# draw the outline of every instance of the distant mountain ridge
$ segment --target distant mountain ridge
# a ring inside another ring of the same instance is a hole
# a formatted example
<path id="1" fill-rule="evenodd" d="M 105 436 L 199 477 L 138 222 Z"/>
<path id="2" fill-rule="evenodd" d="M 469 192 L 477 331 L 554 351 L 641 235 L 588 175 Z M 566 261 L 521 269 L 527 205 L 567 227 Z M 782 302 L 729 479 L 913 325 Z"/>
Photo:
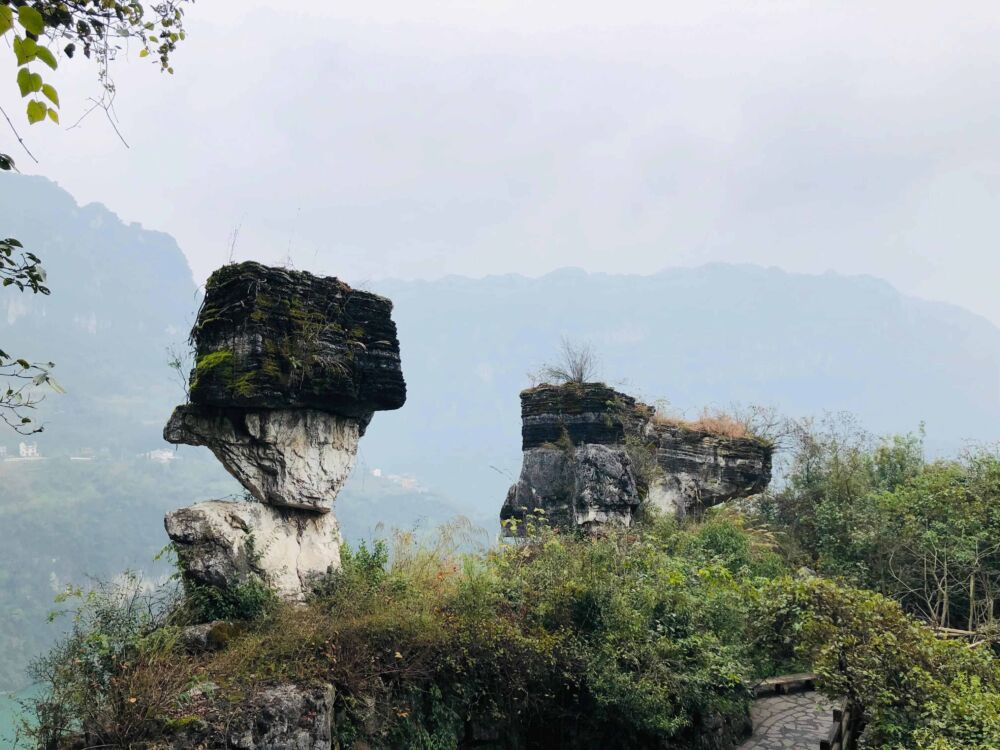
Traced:
<path id="1" fill-rule="evenodd" d="M 78 206 L 69 194 L 43 177 L 0 176 L 0 234 L 17 237 L 27 249 L 39 255 L 48 274 L 51 296 L 19 294 L 9 289 L 0 294 L 0 338 L 6 351 L 32 360 L 56 362 L 55 377 L 67 390 L 66 396 L 50 396 L 39 412 L 47 428 L 37 441 L 52 453 L 85 450 L 135 451 L 157 448 L 165 410 L 184 395 L 179 383 L 171 382 L 165 349 L 185 339 L 198 302 L 196 287 L 184 256 L 171 236 L 125 223 L 101 204 Z M 0 435 L 0 445 L 10 442 L 7 435 Z"/>
<path id="2" fill-rule="evenodd" d="M 995 441 L 1000 417 L 1000 328 L 956 306 L 910 298 L 879 279 L 831 274 L 811 276 L 752 266 L 711 265 L 669 270 L 650 276 L 605 275 L 566 269 L 534 279 L 513 275 L 472 280 L 453 277 L 427 282 L 386 281 L 372 286 L 394 300 L 410 397 L 405 409 L 372 425 L 367 450 L 400 456 L 406 471 L 422 470 L 426 482 L 439 488 L 428 471 L 448 473 L 451 493 L 497 503 L 507 479 L 488 467 L 516 470 L 519 420 L 517 392 L 528 383 L 526 373 L 552 357 L 562 335 L 593 344 L 602 357 L 602 377 L 649 402 L 663 398 L 693 417 L 706 405 L 724 407 L 734 402 L 770 404 L 796 417 L 841 410 L 855 413 L 869 428 L 880 433 L 913 430 L 924 421 L 931 450 L 956 451 L 965 440 Z M 414 443 L 447 446 L 438 456 L 406 448 Z"/>
<path id="3" fill-rule="evenodd" d="M 906 297 L 886 282 L 869 276 L 805 275 L 752 265 L 714 265 L 666 270 L 649 276 L 594 274 L 568 267 L 534 279 L 514 274 L 474 279 L 452 276 L 433 281 L 382 280 L 369 286 L 394 300 L 409 398 L 402 410 L 377 415 L 362 445 L 362 457 L 373 467 L 413 475 L 423 484 L 480 513 L 496 507 L 520 460 L 518 392 L 528 384 L 527 373 L 552 357 L 562 336 L 592 343 L 601 357 L 603 378 L 651 402 L 661 398 L 692 415 L 706 405 L 725 406 L 733 402 L 771 404 L 794 416 L 846 409 L 877 432 L 913 429 L 925 421 L 930 445 L 953 451 L 966 439 L 995 441 L 1000 417 L 1000 328 L 960 307 Z M 56 373 L 70 394 L 49 399 L 42 412 L 49 425 L 39 444 L 52 453 L 88 446 L 133 451 L 161 447 L 160 428 L 183 392 L 166 365 L 166 346 L 184 342 L 200 298 L 184 256 L 169 235 L 126 224 L 101 205 L 79 207 L 65 191 L 41 177 L 0 177 L 0 226 L 39 254 L 49 270 L 53 296 L 45 298 L 5 293 L 0 297 L 0 338 L 9 349 L 58 362 Z"/>

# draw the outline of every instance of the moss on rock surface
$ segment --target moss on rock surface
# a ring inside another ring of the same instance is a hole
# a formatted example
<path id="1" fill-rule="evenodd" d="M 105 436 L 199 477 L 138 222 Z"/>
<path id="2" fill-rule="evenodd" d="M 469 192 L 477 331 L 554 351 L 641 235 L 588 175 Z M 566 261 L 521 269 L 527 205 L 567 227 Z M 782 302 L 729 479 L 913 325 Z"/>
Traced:
<path id="1" fill-rule="evenodd" d="M 202 406 L 257 408 L 312 408 L 350 416 L 364 416 L 374 411 L 400 408 L 405 401 L 406 391 L 400 367 L 399 348 L 395 325 L 391 318 L 392 303 L 383 297 L 354 289 L 336 278 L 245 262 L 226 266 L 214 272 L 207 282 L 205 298 L 191 336 L 197 359 L 191 375 L 191 402 Z"/>

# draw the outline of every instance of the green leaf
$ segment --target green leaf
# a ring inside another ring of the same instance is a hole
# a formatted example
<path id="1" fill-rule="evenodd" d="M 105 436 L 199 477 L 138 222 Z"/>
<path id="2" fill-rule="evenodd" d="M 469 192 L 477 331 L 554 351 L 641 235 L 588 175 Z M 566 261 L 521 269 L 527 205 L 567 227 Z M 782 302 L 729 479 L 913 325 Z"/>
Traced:
<path id="1" fill-rule="evenodd" d="M 140 58 L 144 58 L 148 56 L 150 54 L 148 49 L 144 48 L 139 52 L 139 56 Z"/>
<path id="2" fill-rule="evenodd" d="M 41 88 L 42 93 L 54 104 L 58 107 L 59 105 L 59 100 L 57 91 L 51 84 L 43 84 Z"/>
<path id="3" fill-rule="evenodd" d="M 20 68 L 17 75 L 17 82 L 22 98 L 27 96 L 32 92 L 31 85 L 31 72 L 26 68 Z"/>
<path id="4" fill-rule="evenodd" d="M 30 124 L 34 124 L 43 120 L 46 116 L 48 109 L 44 103 L 36 100 L 31 100 L 27 106 L 27 116 Z"/>
<path id="5" fill-rule="evenodd" d="M 34 40 L 15 36 L 13 47 L 19 67 L 35 60 L 38 46 Z"/>
<path id="6" fill-rule="evenodd" d="M 37 36 L 41 35 L 44 31 L 44 20 L 40 12 L 27 4 L 18 8 L 18 20 L 25 30 Z"/>
<path id="7" fill-rule="evenodd" d="M 37 58 L 41 60 L 52 69 L 55 70 L 58 64 L 52 52 L 46 47 L 39 45 L 36 51 Z"/>
<path id="8" fill-rule="evenodd" d="M 58 114 L 53 108 L 49 107 L 47 110 L 47 114 L 50 120 L 57 124 L 59 123 L 59 119 Z"/>
<path id="9" fill-rule="evenodd" d="M 3 35 L 13 27 L 13 16 L 12 9 L 8 6 L 0 6 L 0 36 Z"/>

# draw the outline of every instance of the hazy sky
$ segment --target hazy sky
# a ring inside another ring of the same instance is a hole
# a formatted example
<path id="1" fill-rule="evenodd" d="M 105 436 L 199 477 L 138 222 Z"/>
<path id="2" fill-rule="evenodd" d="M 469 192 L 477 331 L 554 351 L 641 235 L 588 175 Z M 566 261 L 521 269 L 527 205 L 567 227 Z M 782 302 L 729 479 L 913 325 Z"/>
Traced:
<path id="1" fill-rule="evenodd" d="M 128 150 L 96 114 L 68 133 L 54 127 L 24 127 L 42 164 L 28 169 L 54 178 L 83 202 L 100 201 L 128 220 L 175 235 L 199 279 L 227 259 L 229 233 L 241 225 L 235 257 L 279 261 L 290 255 L 296 266 L 360 281 L 373 278 L 518 272 L 534 276 L 567 264 L 597 271 L 643 272 L 713 261 L 750 262 L 809 272 L 866 273 L 886 278 L 906 292 L 959 303 L 1000 323 L 1000 6 L 992 2 L 616 2 L 381 2 L 199 0 L 188 12 L 189 39 L 178 52 L 172 79 L 132 55 L 117 66 L 118 113 Z M 73 123 L 96 88 L 92 70 L 75 62 L 60 69 L 64 127 Z M 0 100 L 10 112 L 18 97 L 10 70 L 0 85 Z"/>

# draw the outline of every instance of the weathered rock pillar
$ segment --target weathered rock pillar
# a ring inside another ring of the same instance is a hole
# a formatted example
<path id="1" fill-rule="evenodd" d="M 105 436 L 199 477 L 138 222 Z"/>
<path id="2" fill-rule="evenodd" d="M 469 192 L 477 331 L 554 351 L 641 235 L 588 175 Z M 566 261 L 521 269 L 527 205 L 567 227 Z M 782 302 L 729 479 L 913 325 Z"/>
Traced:
<path id="1" fill-rule="evenodd" d="M 634 399 L 601 383 L 571 383 L 562 385 L 542 385 L 521 392 L 523 464 L 518 482 L 510 488 L 501 512 L 501 519 L 511 531 L 518 532 L 525 518 L 540 510 L 551 524 L 568 528 L 589 528 L 611 522 L 629 526 L 641 502 L 630 457 L 625 445 L 627 431 L 633 429 L 637 405 Z"/>
<path id="2" fill-rule="evenodd" d="M 203 585 L 229 587 L 257 574 L 269 580 L 285 599 L 302 599 L 311 578 L 339 566 L 340 532 L 331 511 L 333 501 L 353 468 L 359 441 L 375 411 L 401 408 L 406 394 L 390 300 L 354 289 L 337 279 L 247 262 L 223 267 L 211 275 L 191 337 L 196 359 L 190 377 L 190 403 L 177 407 L 163 432 L 168 442 L 207 446 L 248 492 L 254 502 L 211 501 L 169 513 L 164 522 L 176 548 L 186 580 Z"/>
<path id="3" fill-rule="evenodd" d="M 753 437 L 733 438 L 655 418 L 655 409 L 600 383 L 569 383 L 560 385 L 541 385 L 521 392 L 523 462 L 518 482 L 511 487 L 499 515 L 509 530 L 517 534 L 526 518 L 539 509 L 551 524 L 565 528 L 594 529 L 608 523 L 630 526 L 644 502 L 681 517 L 729 500 L 763 492 L 770 480 L 773 446 Z M 634 457 L 642 459 L 642 472 L 635 464 Z"/>

